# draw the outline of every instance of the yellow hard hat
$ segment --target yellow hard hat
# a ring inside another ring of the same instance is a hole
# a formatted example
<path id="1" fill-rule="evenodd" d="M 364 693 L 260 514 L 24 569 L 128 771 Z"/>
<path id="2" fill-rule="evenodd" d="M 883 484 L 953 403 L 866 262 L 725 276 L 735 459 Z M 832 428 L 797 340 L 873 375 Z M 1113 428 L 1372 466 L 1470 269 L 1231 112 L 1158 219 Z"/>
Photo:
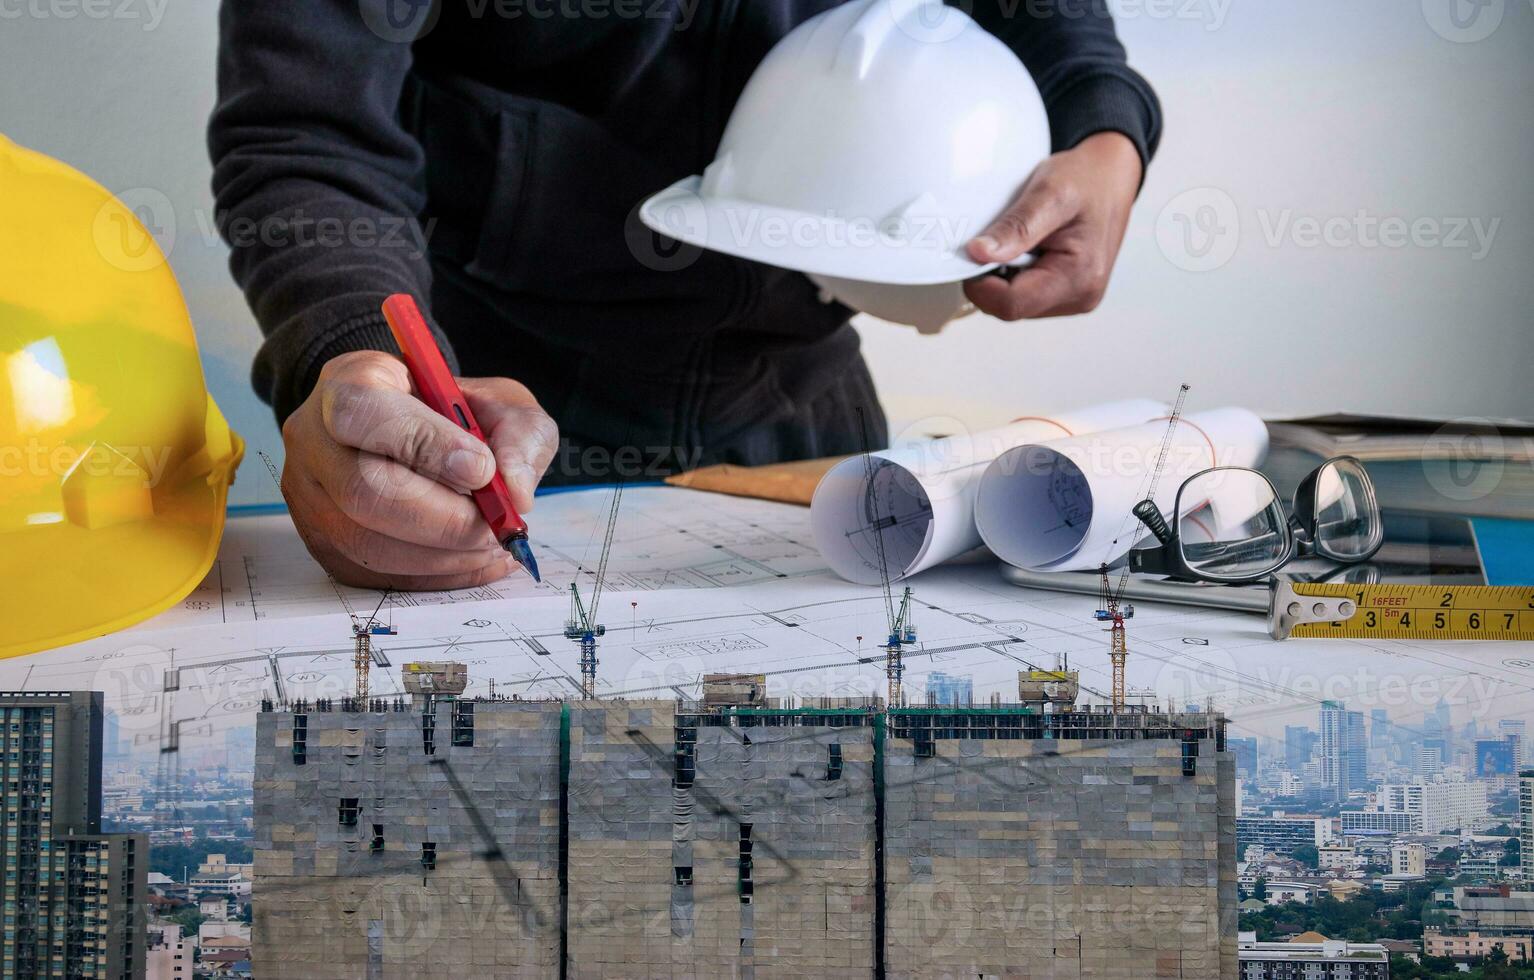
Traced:
<path id="1" fill-rule="evenodd" d="M 223 527 L 227 491 L 244 448 L 207 393 L 189 313 L 166 258 L 132 211 L 96 183 L 66 165 L 0 138 L 0 657 L 17 656 L 101 635 L 139 622 L 179 602 L 204 579 L 216 555 Z"/>

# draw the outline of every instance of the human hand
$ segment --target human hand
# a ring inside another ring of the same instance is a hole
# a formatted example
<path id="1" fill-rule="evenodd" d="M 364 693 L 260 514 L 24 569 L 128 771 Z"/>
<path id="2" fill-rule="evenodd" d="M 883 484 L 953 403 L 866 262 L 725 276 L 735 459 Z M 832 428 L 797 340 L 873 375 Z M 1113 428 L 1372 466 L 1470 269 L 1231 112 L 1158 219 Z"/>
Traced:
<path id="1" fill-rule="evenodd" d="M 977 262 L 1012 262 L 1025 253 L 1039 250 L 1034 262 L 1009 279 L 991 274 L 967 281 L 964 293 L 977 308 L 1001 319 L 1013 320 L 1083 313 L 1095 309 L 1104 295 L 1141 179 L 1141 161 L 1133 142 L 1118 132 L 1103 132 L 1090 136 L 1070 150 L 1052 155 L 1037 167 L 1007 211 L 967 245 L 968 255 Z"/>
<path id="2" fill-rule="evenodd" d="M 460 378 L 459 384 L 488 440 L 488 446 L 427 407 L 414 394 L 408 370 L 400 359 L 382 352 L 358 351 L 336 356 L 324 366 L 313 392 L 282 426 L 287 457 L 281 486 L 292 516 L 312 556 L 340 581 L 353 586 L 407 590 L 439 590 L 470 587 L 505 577 L 515 562 L 498 544 L 468 493 L 489 483 L 498 466 L 520 513 L 531 510 L 535 486 L 553 458 L 559 440 L 556 426 L 524 386 L 507 378 Z"/>

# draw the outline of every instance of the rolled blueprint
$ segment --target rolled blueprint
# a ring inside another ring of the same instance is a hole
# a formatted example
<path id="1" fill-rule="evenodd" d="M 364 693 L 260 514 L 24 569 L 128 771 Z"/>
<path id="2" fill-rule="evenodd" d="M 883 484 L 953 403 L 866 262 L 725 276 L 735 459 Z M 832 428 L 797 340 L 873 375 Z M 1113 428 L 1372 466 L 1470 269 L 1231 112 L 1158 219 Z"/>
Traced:
<path id="1" fill-rule="evenodd" d="M 818 484 L 811 503 L 811 525 L 816 545 L 827 564 L 842 577 L 861 584 L 879 583 L 884 567 L 895 581 L 980 546 L 973 510 L 975 489 L 984 468 L 1005 451 L 1021 445 L 1131 425 L 1167 414 L 1167 404 L 1139 398 L 1050 415 L 1024 418 L 1002 427 L 973 434 L 961 434 L 849 458 L 833 467 Z"/>
<path id="2" fill-rule="evenodd" d="M 979 536 L 997 556 L 1014 565 L 1034 571 L 1088 570 L 1116 562 L 1149 533 L 1130 511 L 1147 494 L 1168 425 L 1165 419 L 1134 426 L 1013 448 L 995 458 L 978 481 L 974 513 Z M 1259 416 L 1240 408 L 1223 408 L 1182 417 L 1173 431 L 1154 499 L 1170 521 L 1178 489 L 1189 476 L 1213 466 L 1257 466 L 1267 450 L 1267 429 Z"/>

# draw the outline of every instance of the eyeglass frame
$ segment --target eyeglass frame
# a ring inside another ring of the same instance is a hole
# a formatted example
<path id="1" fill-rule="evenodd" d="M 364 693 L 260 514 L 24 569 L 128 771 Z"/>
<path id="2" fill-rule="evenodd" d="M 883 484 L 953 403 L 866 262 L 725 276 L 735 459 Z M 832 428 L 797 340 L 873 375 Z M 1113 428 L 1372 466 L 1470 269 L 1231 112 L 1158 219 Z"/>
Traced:
<path id="1" fill-rule="evenodd" d="M 1157 546 L 1130 550 L 1128 557 L 1130 571 L 1164 575 L 1175 579 L 1226 584 L 1244 584 L 1266 579 L 1298 557 L 1315 555 L 1347 565 L 1367 562 L 1383 546 L 1383 523 L 1375 489 L 1361 461 L 1348 454 L 1325 459 L 1302 480 L 1293 495 L 1289 512 L 1278 528 L 1285 537 L 1279 556 L 1271 566 L 1260 572 L 1229 575 L 1194 570 L 1186 561 L 1180 536 L 1182 495 L 1189 485 L 1210 473 L 1227 470 L 1251 472 L 1268 485 L 1275 504 L 1282 510 L 1282 498 L 1267 475 L 1251 467 L 1221 466 L 1207 468 L 1188 477 L 1179 488 L 1174 503 L 1174 523 L 1169 525 L 1159 507 L 1150 499 L 1143 500 L 1132 509 L 1134 514 L 1158 542 Z M 1364 512 L 1373 512 L 1375 531 L 1371 545 L 1361 554 L 1342 556 L 1332 551 L 1318 538 L 1319 516 L 1316 505 L 1317 484 L 1321 472 L 1340 461 L 1354 464 L 1363 494 Z"/>

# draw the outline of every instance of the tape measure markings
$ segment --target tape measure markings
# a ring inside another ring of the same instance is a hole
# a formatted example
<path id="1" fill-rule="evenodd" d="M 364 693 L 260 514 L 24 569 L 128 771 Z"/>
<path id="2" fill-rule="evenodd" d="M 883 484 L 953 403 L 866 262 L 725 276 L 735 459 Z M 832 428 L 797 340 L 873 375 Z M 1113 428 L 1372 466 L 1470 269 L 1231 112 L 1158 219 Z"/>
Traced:
<path id="1" fill-rule="evenodd" d="M 1353 585 L 1338 583 L 1293 583 L 1295 595 L 1352 599 L 1358 608 L 1352 617 L 1341 621 L 1296 624 L 1291 628 L 1290 636 L 1398 639 L 1511 640 L 1534 640 L 1534 587 L 1512 586 Z"/>

